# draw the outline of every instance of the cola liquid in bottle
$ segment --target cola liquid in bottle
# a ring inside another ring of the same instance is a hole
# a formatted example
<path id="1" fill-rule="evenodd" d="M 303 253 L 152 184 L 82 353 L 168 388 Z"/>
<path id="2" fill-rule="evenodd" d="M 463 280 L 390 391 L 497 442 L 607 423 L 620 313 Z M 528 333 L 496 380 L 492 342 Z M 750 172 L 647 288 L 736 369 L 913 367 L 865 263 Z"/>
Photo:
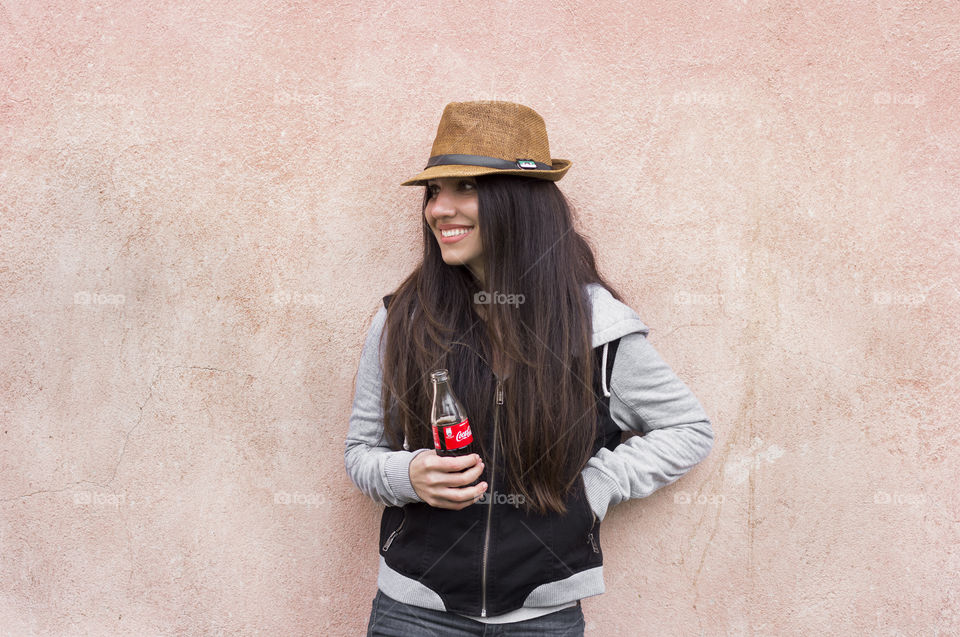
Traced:
<path id="1" fill-rule="evenodd" d="M 479 452 L 478 445 L 474 442 L 468 418 L 462 405 L 453 392 L 449 382 L 449 375 L 447 369 L 439 369 L 431 373 L 433 395 L 430 419 L 436 453 L 440 456 L 461 456 Z M 478 483 L 479 479 L 467 486 L 472 486 Z"/>

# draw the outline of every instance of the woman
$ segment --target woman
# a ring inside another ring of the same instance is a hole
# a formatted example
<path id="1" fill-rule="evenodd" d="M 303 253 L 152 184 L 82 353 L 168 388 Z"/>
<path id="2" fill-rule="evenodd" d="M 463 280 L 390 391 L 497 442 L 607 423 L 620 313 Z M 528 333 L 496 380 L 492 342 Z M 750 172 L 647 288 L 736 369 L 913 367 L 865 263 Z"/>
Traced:
<path id="1" fill-rule="evenodd" d="M 378 584 L 367 635 L 565 635 L 583 634 L 584 621 L 579 599 L 604 592 L 599 527 L 609 507 L 626 499 L 645 497 L 682 476 L 707 456 L 714 440 L 710 423 L 699 402 L 645 339 L 649 330 L 597 270 L 591 246 L 574 228 L 570 207 L 556 184 L 572 162 L 551 158 L 544 120 L 530 108 L 508 101 L 448 103 L 443 113 L 426 169 L 401 185 L 423 185 L 423 261 L 383 302 L 372 321 L 361 355 L 345 453 L 346 473 L 363 492 L 385 508 L 381 517 Z M 459 457 L 437 456 L 430 426 L 430 372 L 448 368 L 452 387 L 467 411 L 478 453 Z M 623 441 L 623 431 L 640 433 Z"/>

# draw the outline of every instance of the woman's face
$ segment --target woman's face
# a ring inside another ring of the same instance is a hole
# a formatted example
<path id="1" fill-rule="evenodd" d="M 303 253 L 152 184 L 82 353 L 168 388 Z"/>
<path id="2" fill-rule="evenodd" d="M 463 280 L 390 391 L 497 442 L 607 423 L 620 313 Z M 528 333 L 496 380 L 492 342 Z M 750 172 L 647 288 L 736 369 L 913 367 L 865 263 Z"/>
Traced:
<path id="1" fill-rule="evenodd" d="M 478 198 L 476 182 L 472 177 L 430 179 L 427 182 L 429 197 L 424 213 L 426 221 L 432 230 L 440 247 L 444 262 L 450 265 L 467 265 L 479 280 L 483 281 L 483 248 L 479 234 L 478 219 Z"/>

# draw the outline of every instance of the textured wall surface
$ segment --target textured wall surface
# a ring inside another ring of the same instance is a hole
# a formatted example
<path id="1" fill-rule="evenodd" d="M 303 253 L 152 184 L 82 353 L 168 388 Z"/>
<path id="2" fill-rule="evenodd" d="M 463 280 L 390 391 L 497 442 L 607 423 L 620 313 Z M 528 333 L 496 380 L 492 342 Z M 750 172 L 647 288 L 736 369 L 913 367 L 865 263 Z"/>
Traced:
<path id="1" fill-rule="evenodd" d="M 613 509 L 603 524 L 607 593 L 584 601 L 588 635 L 960 635 L 960 435 L 957 428 L 960 328 L 960 5 L 952 0 L 772 1 L 534 3 L 398 2 L 20 2 L 0 6 L 0 635 L 362 635 L 375 589 L 379 508 L 352 486 L 343 468 L 343 447 L 362 339 L 379 302 L 413 267 L 419 254 L 419 190 L 397 186 L 424 166 L 443 106 L 451 100 L 506 99 L 532 105 L 547 121 L 553 155 L 574 162 L 561 184 L 597 249 L 601 267 L 651 328 L 650 340 L 698 396 L 713 420 L 716 442 L 710 457 L 676 484 Z"/>

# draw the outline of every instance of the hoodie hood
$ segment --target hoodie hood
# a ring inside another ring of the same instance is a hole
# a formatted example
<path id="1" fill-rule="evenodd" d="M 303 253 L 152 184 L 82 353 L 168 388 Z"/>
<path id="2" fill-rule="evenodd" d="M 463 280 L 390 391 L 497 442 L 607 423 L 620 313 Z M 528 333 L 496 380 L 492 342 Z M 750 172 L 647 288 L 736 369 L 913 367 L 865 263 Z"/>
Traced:
<path id="1" fill-rule="evenodd" d="M 634 310 L 627 305 L 615 299 L 607 289 L 598 283 L 590 283 L 587 287 L 591 302 L 593 331 L 592 338 L 592 347 L 597 347 L 631 333 L 639 332 L 646 336 L 650 330 L 641 320 Z"/>

